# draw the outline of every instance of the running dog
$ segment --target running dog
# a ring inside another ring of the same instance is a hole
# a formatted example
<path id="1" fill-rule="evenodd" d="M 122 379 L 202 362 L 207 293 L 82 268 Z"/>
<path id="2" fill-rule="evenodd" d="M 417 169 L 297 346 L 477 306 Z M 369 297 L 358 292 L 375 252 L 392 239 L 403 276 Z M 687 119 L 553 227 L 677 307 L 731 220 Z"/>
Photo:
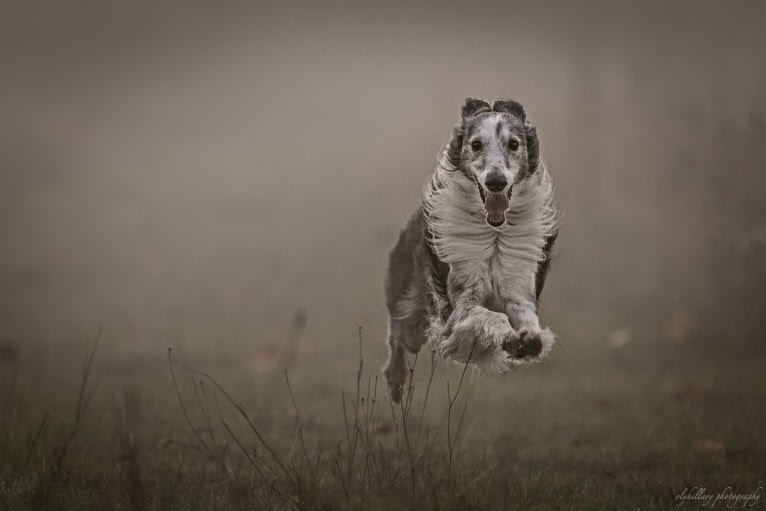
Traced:
<path id="1" fill-rule="evenodd" d="M 504 372 L 515 364 L 539 360 L 550 352 L 555 337 L 548 328 L 542 328 L 538 318 L 538 303 L 550 265 L 552 248 L 558 233 L 558 217 L 551 178 L 540 156 L 536 128 L 527 119 L 522 104 L 511 100 L 498 100 L 492 105 L 483 100 L 468 98 L 462 109 L 461 122 L 455 126 L 450 140 L 440 154 L 438 165 L 427 186 L 420 206 L 411 218 L 390 255 L 386 287 L 389 357 L 384 370 L 392 400 L 399 403 L 407 372 L 404 349 L 416 354 L 426 341 L 444 358 L 458 362 L 470 362 L 497 372 Z"/>

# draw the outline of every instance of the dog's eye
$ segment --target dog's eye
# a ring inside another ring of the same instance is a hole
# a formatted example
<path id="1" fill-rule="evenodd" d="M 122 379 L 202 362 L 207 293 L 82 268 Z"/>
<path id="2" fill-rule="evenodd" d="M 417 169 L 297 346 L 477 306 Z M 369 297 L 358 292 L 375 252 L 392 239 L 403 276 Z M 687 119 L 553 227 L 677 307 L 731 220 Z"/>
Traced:
<path id="1" fill-rule="evenodd" d="M 479 151 L 481 150 L 483 146 L 482 142 L 478 140 L 475 140 L 471 142 L 471 148 L 475 151 Z"/>
<path id="2" fill-rule="evenodd" d="M 516 151 L 519 147 L 519 143 L 517 140 L 513 139 L 511 139 L 508 144 L 509 149 L 512 151 Z"/>

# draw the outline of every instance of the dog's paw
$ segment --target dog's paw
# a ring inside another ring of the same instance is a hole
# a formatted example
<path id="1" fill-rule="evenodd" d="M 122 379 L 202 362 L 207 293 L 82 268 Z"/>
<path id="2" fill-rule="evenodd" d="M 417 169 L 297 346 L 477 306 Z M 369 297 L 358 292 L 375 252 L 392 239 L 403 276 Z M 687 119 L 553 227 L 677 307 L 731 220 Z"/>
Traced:
<path id="1" fill-rule="evenodd" d="M 501 344 L 503 351 L 505 351 L 508 357 L 519 361 L 535 359 L 540 356 L 543 350 L 543 341 L 541 331 L 523 328 L 519 330 L 511 332 L 505 336 Z"/>
<path id="2" fill-rule="evenodd" d="M 389 382 L 389 395 L 392 402 L 396 404 L 400 403 L 402 398 L 403 392 L 403 384 L 399 383 L 393 383 Z"/>
<path id="3" fill-rule="evenodd" d="M 390 397 L 393 402 L 398 404 L 401 400 L 403 393 L 403 389 L 406 376 L 406 370 L 404 367 L 400 367 L 396 365 L 389 365 L 384 370 L 384 374 L 386 378 Z"/>

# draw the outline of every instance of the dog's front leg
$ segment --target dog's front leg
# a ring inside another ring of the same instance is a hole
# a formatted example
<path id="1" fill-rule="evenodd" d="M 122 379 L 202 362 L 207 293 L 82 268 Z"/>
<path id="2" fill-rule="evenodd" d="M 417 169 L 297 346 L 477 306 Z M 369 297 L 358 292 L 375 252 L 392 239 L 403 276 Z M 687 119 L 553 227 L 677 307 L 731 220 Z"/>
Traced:
<path id="1" fill-rule="evenodd" d="M 453 267 L 448 278 L 448 291 L 453 308 L 442 335 L 436 340 L 436 348 L 443 357 L 464 362 L 470 357 L 472 361 L 479 362 L 487 358 L 496 358 L 502 347 L 502 343 L 513 332 L 506 314 L 491 311 L 483 306 L 491 292 L 491 284 L 487 265 L 474 264 L 469 267 Z"/>
<path id="2" fill-rule="evenodd" d="M 535 287 L 534 274 L 528 271 L 528 275 L 517 275 L 514 281 L 515 285 L 507 287 L 511 290 L 506 299 L 506 312 L 514 331 L 503 343 L 503 348 L 511 358 L 519 360 L 528 360 L 544 356 L 549 352 L 555 339 L 553 333 L 547 328 L 541 328 L 537 312 L 537 302 L 535 298 Z"/>

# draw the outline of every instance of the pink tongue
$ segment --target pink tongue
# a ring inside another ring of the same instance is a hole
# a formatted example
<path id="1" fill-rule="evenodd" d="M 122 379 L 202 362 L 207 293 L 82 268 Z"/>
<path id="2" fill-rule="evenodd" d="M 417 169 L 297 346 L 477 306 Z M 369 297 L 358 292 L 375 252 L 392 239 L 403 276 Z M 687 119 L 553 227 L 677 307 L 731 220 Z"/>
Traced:
<path id="1" fill-rule="evenodd" d="M 484 206 L 486 213 L 486 219 L 489 224 L 493 226 L 499 226 L 503 224 L 505 220 L 505 214 L 509 208 L 509 200 L 507 194 L 503 192 L 487 192 Z"/>

